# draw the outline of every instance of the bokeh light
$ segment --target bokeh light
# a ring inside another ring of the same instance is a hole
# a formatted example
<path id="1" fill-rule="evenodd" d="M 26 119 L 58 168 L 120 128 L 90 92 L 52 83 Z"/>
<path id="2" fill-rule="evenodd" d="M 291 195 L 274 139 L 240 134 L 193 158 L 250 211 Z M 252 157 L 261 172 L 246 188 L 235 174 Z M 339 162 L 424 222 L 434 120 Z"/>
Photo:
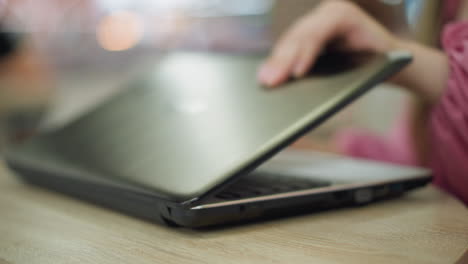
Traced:
<path id="1" fill-rule="evenodd" d="M 121 51 L 129 49 L 133 47 L 142 39 L 144 31 L 144 24 L 141 17 L 136 13 L 128 11 L 116 11 L 102 18 L 98 24 L 96 30 L 97 41 L 101 46 L 103 48 L 110 51 Z"/>

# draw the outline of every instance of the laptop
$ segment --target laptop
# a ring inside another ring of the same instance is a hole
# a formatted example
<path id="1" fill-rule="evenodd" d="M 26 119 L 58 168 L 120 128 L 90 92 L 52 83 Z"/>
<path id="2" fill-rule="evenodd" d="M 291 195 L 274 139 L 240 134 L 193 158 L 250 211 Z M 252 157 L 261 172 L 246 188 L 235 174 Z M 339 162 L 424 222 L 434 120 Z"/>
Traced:
<path id="1" fill-rule="evenodd" d="M 261 87 L 256 80 L 256 70 L 262 57 L 183 52 L 168 54 L 146 74 L 129 83 L 128 88 L 80 118 L 61 128 L 44 133 L 8 152 L 7 161 L 10 167 L 27 182 L 64 193 L 133 215 L 168 225 L 191 227 L 202 227 L 344 206 L 364 204 L 396 196 L 430 182 L 430 171 L 420 168 L 398 166 L 306 151 L 280 151 L 379 83 L 398 71 L 411 60 L 411 55 L 403 51 L 358 56 L 330 55 L 322 57 L 308 78 L 291 81 L 273 91 Z"/>

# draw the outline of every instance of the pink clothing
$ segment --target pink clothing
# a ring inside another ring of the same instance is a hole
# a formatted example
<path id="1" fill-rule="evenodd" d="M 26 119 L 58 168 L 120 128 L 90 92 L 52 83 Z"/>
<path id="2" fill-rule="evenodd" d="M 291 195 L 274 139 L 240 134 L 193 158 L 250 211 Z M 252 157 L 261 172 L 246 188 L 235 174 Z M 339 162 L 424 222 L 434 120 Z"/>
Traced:
<path id="1" fill-rule="evenodd" d="M 351 156 L 387 162 L 404 165 L 418 165 L 418 160 L 412 148 L 409 120 L 407 120 L 407 115 L 402 115 L 388 135 L 384 136 L 376 135 L 376 134 L 355 129 L 347 129 L 338 132 L 335 136 L 335 143 L 341 151 Z"/>
<path id="2" fill-rule="evenodd" d="M 428 130 L 431 147 L 428 166 L 433 170 L 434 183 L 438 186 L 456 196 L 468 205 L 468 21 L 445 25 L 442 36 L 442 45 L 450 60 L 450 74 L 447 86 L 441 99 L 433 108 L 430 114 L 430 120 Z M 417 159 L 411 143 L 410 128 L 407 120 L 400 120 L 394 130 L 385 138 L 367 133 L 358 133 L 354 131 L 346 131 L 339 134 L 337 138 L 337 144 L 343 152 L 351 156 L 408 165 L 417 165 Z M 460 0 L 446 1 L 445 18 L 449 15 L 453 17 Z"/>
<path id="3" fill-rule="evenodd" d="M 430 117 L 429 132 L 431 147 L 430 159 L 429 166 L 433 169 L 434 175 L 434 183 L 455 195 L 468 205 L 468 21 L 448 24 L 443 33 L 442 42 L 444 49 L 449 57 L 450 63 L 450 74 L 448 83 L 444 94 L 438 104 L 434 106 Z"/>
<path id="4" fill-rule="evenodd" d="M 456 17 L 458 9 L 460 6 L 460 1 L 462 0 L 444 0 L 443 3 L 443 8 L 442 21 L 444 24 L 449 22 L 453 20 Z"/>

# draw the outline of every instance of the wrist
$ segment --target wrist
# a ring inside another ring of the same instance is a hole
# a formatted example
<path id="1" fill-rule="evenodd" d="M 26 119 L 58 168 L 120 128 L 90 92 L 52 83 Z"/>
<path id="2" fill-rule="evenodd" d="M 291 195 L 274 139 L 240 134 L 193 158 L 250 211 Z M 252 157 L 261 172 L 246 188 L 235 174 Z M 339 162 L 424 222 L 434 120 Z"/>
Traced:
<path id="1" fill-rule="evenodd" d="M 390 82 L 401 86 L 405 88 L 409 88 L 408 85 L 409 80 L 411 76 L 410 75 L 411 71 L 409 69 L 412 65 L 414 62 L 414 48 L 411 42 L 407 40 L 398 38 L 397 39 L 396 38 L 392 47 L 393 50 L 403 50 L 408 51 L 412 54 L 413 58 L 412 62 L 406 67 L 396 74 L 390 79 Z"/>
<path id="2" fill-rule="evenodd" d="M 406 50 L 412 53 L 413 57 L 413 62 L 389 80 L 392 82 L 407 89 L 422 99 L 430 103 L 437 101 L 443 92 L 448 78 L 449 66 L 447 56 L 440 50 L 426 46 L 410 40 L 399 39 L 395 45 L 395 49 Z"/>

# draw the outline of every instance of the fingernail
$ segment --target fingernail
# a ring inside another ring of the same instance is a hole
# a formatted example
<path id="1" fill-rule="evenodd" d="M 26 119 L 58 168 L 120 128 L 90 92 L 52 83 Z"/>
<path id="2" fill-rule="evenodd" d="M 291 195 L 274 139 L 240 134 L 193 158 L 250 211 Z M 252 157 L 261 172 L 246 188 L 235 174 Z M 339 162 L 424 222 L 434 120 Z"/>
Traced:
<path id="1" fill-rule="evenodd" d="M 276 78 L 277 71 L 272 67 L 267 65 L 263 65 L 260 69 L 257 77 L 260 82 L 268 86 L 272 86 L 273 85 Z"/>
<path id="2" fill-rule="evenodd" d="M 300 64 L 296 64 L 293 71 L 293 75 L 295 78 L 299 78 L 303 77 L 304 74 L 302 65 Z"/>

